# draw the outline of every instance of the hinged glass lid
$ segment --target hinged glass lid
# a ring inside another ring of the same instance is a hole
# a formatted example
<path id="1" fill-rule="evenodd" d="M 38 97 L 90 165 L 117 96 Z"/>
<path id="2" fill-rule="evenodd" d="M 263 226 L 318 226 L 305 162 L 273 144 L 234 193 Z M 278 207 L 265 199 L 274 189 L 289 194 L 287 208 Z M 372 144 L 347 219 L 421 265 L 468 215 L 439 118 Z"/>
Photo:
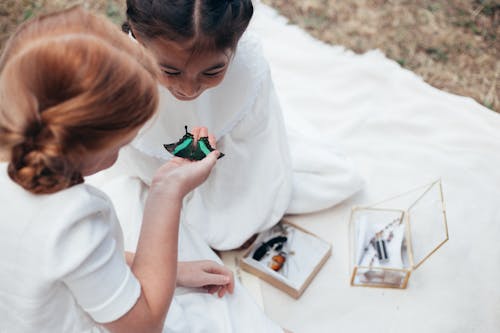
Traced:
<path id="1" fill-rule="evenodd" d="M 410 233 L 409 234 L 409 244 L 412 250 L 410 252 L 410 259 L 413 269 L 417 268 L 449 239 L 445 209 L 441 181 L 437 180 L 426 188 L 410 207 L 407 208 Z"/>
<path id="2" fill-rule="evenodd" d="M 409 191 L 378 203 L 372 206 L 383 209 L 404 209 L 406 212 L 405 217 L 409 225 L 407 239 L 409 250 L 409 257 L 411 269 L 416 269 L 429 257 L 448 240 L 448 232 L 446 215 L 441 180 L 437 180 L 432 183 Z"/>

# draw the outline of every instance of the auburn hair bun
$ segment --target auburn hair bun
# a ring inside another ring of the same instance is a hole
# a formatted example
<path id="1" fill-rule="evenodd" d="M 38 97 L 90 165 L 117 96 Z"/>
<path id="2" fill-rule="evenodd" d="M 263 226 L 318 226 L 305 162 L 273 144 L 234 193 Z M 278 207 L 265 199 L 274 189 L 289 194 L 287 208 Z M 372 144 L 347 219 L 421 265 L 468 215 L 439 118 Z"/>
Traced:
<path id="1" fill-rule="evenodd" d="M 32 193 L 53 193 L 83 182 L 82 173 L 82 158 L 113 148 L 117 141 L 140 127 L 153 116 L 157 108 L 158 96 L 156 80 L 158 69 L 154 60 L 141 46 L 133 42 L 113 24 L 78 7 L 35 19 L 20 26 L 7 43 L 0 61 L 0 149 L 9 157 L 8 174 L 17 183 Z"/>

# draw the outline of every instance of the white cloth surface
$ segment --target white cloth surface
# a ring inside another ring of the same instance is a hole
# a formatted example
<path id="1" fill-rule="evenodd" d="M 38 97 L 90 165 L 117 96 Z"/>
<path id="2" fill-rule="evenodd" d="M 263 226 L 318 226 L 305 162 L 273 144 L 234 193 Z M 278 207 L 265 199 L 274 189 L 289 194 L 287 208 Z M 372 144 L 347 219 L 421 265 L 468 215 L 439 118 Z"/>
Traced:
<path id="1" fill-rule="evenodd" d="M 333 255 L 298 301 L 262 282 L 266 312 L 279 323 L 297 333 L 362 332 L 500 332 L 500 247 L 498 241 L 500 234 L 500 116 L 480 105 L 470 98 L 453 95 L 431 87 L 415 74 L 402 68 L 376 50 L 359 56 L 340 47 L 329 46 L 312 38 L 299 28 L 289 25 L 270 8 L 260 5 L 252 27 L 261 34 L 265 54 L 270 64 L 275 84 L 284 112 L 285 120 L 299 113 L 316 129 L 323 139 L 341 144 L 358 167 L 366 181 L 365 189 L 344 203 L 321 213 L 289 217 L 292 221 L 332 242 Z M 406 290 L 350 287 L 348 236 L 348 222 L 351 206 L 371 204 L 430 182 L 442 176 L 450 240 L 413 273 Z"/>
<path id="2" fill-rule="evenodd" d="M 2 205 L 0 212 L 0 272 L 0 332 L 105 332 L 90 317 L 99 322 L 111 322 L 121 317 L 133 307 L 140 295 L 140 285 L 125 262 L 121 230 L 110 201 L 104 194 L 88 185 L 83 184 L 49 195 L 33 195 L 11 180 L 6 173 L 7 163 L 0 163 L 0 201 Z"/>

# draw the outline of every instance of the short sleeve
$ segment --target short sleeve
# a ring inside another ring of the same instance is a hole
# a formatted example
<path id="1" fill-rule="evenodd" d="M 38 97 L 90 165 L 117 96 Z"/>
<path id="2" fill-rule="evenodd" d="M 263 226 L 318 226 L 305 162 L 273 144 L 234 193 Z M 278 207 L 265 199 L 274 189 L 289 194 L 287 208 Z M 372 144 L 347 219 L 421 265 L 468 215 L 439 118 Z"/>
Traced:
<path id="1" fill-rule="evenodd" d="M 117 231 L 122 232 L 117 223 L 114 211 L 109 201 L 100 199 L 85 198 L 76 204 L 69 203 L 65 208 L 75 211 L 77 216 L 69 222 L 62 222 L 60 230 L 48 243 L 49 259 L 48 267 L 52 268 L 49 274 L 66 285 L 78 304 L 98 323 L 107 323 L 118 319 L 127 313 L 135 304 L 140 296 L 141 290 L 140 284 L 131 271 L 125 260 L 121 235 L 117 236 Z"/>

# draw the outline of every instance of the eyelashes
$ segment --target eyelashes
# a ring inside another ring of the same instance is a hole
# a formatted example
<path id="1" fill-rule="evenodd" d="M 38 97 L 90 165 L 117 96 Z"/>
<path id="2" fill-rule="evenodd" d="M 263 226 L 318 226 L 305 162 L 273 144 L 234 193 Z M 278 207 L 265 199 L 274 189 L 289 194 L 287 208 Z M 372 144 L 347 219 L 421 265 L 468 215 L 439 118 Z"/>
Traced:
<path id="1" fill-rule="evenodd" d="M 223 73 L 225 71 L 223 70 L 220 71 L 212 73 L 203 73 L 204 76 L 211 77 L 216 77 Z"/>
<path id="2" fill-rule="evenodd" d="M 219 71 L 214 73 L 203 73 L 203 75 L 204 77 L 213 78 L 220 76 L 223 72 L 224 74 L 224 70 Z M 163 70 L 163 73 L 166 75 L 170 77 L 177 77 L 181 75 L 181 72 L 174 72 Z"/>
<path id="3" fill-rule="evenodd" d="M 167 75 L 168 76 L 178 76 L 182 73 L 178 72 L 174 72 L 163 70 L 163 73 Z"/>

